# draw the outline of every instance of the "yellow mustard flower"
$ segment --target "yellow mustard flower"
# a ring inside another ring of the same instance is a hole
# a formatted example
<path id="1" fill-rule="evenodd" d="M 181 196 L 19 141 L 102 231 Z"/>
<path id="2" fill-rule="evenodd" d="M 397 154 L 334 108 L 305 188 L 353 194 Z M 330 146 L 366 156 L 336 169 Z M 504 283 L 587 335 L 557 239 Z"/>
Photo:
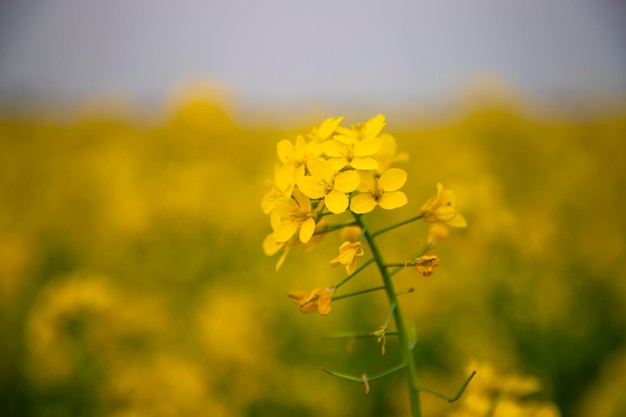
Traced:
<path id="1" fill-rule="evenodd" d="M 374 158 L 377 162 L 378 166 L 377 170 L 380 175 L 385 171 L 391 168 L 394 163 L 403 162 L 409 162 L 409 154 L 406 152 L 402 152 L 398 153 L 397 148 L 397 144 L 395 138 L 389 134 L 383 133 L 378 136 L 381 143 L 380 149 L 373 155 Z"/>
<path id="2" fill-rule="evenodd" d="M 265 214 L 269 214 L 273 210 L 275 201 L 282 198 L 287 198 L 291 197 L 293 189 L 296 183 L 297 178 L 304 176 L 304 164 L 296 168 L 293 164 L 289 163 L 290 164 L 278 165 L 275 168 L 274 182 L 268 180 L 266 185 L 268 190 L 262 199 L 261 204 L 262 209 Z"/>
<path id="3" fill-rule="evenodd" d="M 308 251 L 312 250 L 318 242 L 324 238 L 324 231 L 328 225 L 322 220 L 316 224 L 313 236 L 308 242 L 304 243 L 301 242 L 298 236 L 292 236 L 287 242 L 277 242 L 272 232 L 264 239 L 262 246 L 264 253 L 269 256 L 272 256 L 282 250 L 282 252 L 275 266 L 277 272 L 283 264 L 292 248 L 299 246 L 303 246 Z"/>
<path id="4" fill-rule="evenodd" d="M 339 214 L 345 212 L 349 204 L 349 200 L 346 194 L 356 190 L 360 182 L 360 178 L 356 171 L 352 170 L 337 173 L 329 163 L 320 158 L 313 158 L 307 162 L 307 167 L 310 175 L 304 176 L 297 180 L 297 184 L 302 193 L 308 197 L 314 199 L 324 198 L 325 205 L 332 213 Z"/>
<path id="5" fill-rule="evenodd" d="M 295 187 L 291 198 L 281 198 L 274 203 L 274 209 L 271 213 L 270 219 L 272 226 L 274 239 L 278 242 L 287 242 L 299 229 L 299 238 L 302 243 L 308 242 L 311 238 L 314 232 L 316 223 L 315 220 L 317 216 L 312 207 L 310 200 Z"/>
<path id="6" fill-rule="evenodd" d="M 407 175 L 406 171 L 396 168 L 392 168 L 382 173 L 379 178 L 370 171 L 360 172 L 361 182 L 358 188 L 359 194 L 352 197 L 350 204 L 350 210 L 355 213 L 360 214 L 371 212 L 377 206 L 389 210 L 401 207 L 407 204 L 407 198 L 405 194 L 399 190 L 405 183 L 407 179 Z"/>
<path id="7" fill-rule="evenodd" d="M 329 287 L 325 287 L 317 288 L 310 292 L 304 291 L 292 291 L 287 294 L 294 302 L 300 311 L 308 314 L 317 311 L 322 315 L 328 315 L 331 311 L 331 303 L 335 288 L 331 286 Z"/>
<path id="8" fill-rule="evenodd" d="M 434 255 L 427 255 L 417 258 L 414 262 L 415 268 L 417 273 L 425 277 L 428 277 L 432 275 L 434 271 L 434 267 L 439 266 L 439 258 Z"/>
<path id="9" fill-rule="evenodd" d="M 423 216 L 424 221 L 431 222 L 444 222 L 453 227 L 466 227 L 467 223 L 465 219 L 461 214 L 457 212 L 457 201 L 454 192 L 450 190 L 445 190 L 443 184 L 439 183 L 437 185 L 437 195 L 430 198 L 422 207 L 420 212 Z"/>
<path id="10" fill-rule="evenodd" d="M 351 242 L 347 241 L 342 243 L 339 249 L 339 255 L 330 262 L 331 266 L 345 265 L 347 274 L 350 275 L 356 270 L 356 266 L 357 262 L 356 258 L 363 255 L 364 251 L 360 242 Z"/>
<path id="11" fill-rule="evenodd" d="M 318 142 L 323 141 L 331 137 L 335 132 L 340 123 L 345 119 L 342 115 L 341 117 L 333 118 L 331 117 L 326 119 L 321 123 L 319 127 L 315 127 L 309 134 L 309 138 L 313 140 Z"/>
<path id="12" fill-rule="evenodd" d="M 294 143 L 286 139 L 279 141 L 277 145 L 277 154 L 280 161 L 284 164 L 292 164 L 297 167 L 305 163 L 306 155 L 306 142 L 303 136 L 299 135 L 296 139 Z"/>
<path id="13" fill-rule="evenodd" d="M 325 154 L 328 158 L 329 163 L 338 171 L 347 166 L 356 169 L 364 170 L 377 169 L 379 165 L 373 155 L 377 153 L 383 144 L 377 136 L 385 125 L 385 117 L 379 114 L 366 122 L 350 129 L 344 128 L 339 126 L 336 128 L 337 134 L 333 136 L 333 140 L 325 142 L 323 148 Z"/>

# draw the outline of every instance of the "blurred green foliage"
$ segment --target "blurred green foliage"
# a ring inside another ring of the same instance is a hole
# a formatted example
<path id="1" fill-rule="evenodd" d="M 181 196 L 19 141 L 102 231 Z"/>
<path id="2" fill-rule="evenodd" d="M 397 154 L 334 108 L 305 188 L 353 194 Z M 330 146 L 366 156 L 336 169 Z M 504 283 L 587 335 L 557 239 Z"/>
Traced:
<path id="1" fill-rule="evenodd" d="M 219 103 L 191 100 L 154 125 L 144 125 L 120 118 L 84 116 L 70 122 L 3 117 L 0 128 L 0 414 L 8 416 L 392 416 L 407 412 L 407 400 L 400 376 L 373 382 L 367 397 L 358 385 L 347 384 L 320 372 L 321 365 L 349 373 L 378 372 L 396 363 L 395 341 L 389 338 L 385 357 L 374 339 L 347 343 L 321 337 L 345 330 L 368 332 L 378 329 L 388 313 L 383 293 L 335 302 L 330 316 L 302 315 L 286 297 L 286 292 L 332 284 L 342 279 L 342 270 L 328 268 L 340 242 L 327 236 L 313 252 L 294 250 L 278 273 L 274 270 L 275 259 L 264 257 L 260 245 L 270 226 L 259 208 L 266 178 L 272 177 L 276 142 L 308 131 L 319 119 L 292 131 L 236 124 Z M 616 417 L 626 406 L 622 390 L 626 382 L 626 233 L 625 112 L 579 118 L 534 117 L 512 106 L 476 106 L 440 124 L 395 126 L 390 118 L 386 130 L 397 138 L 399 150 L 408 152 L 408 205 L 391 213 L 374 211 L 370 222 L 381 225 L 411 217 L 434 192 L 437 180 L 454 190 L 470 227 L 455 232 L 436 249 L 442 263 L 432 277 L 419 279 L 411 269 L 397 275 L 398 287 L 417 289 L 401 300 L 418 333 L 417 358 L 423 385 L 451 394 L 465 377 L 467 365 L 473 358 L 504 374 L 534 375 L 543 389 L 528 400 L 554 403 L 564 416 Z M 417 223 L 380 238 L 386 259 L 403 262 L 426 237 L 427 225 Z M 463 399 L 452 405 L 423 394 L 425 415 L 460 415 Z M 373 270 L 349 283 L 356 290 L 378 282 Z M 470 387 L 467 396 L 480 387 L 481 369 Z"/>

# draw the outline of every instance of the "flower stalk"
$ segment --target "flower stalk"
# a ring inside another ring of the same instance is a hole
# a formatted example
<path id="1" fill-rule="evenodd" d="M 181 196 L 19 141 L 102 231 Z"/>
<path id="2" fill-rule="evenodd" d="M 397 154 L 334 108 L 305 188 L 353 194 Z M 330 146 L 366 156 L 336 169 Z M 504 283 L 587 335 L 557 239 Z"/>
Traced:
<path id="1" fill-rule="evenodd" d="M 302 313 L 318 313 L 325 316 L 331 313 L 332 302 L 375 292 L 385 292 L 389 305 L 389 311 L 383 325 L 378 330 L 365 334 L 350 332 L 328 337 L 332 339 L 347 338 L 351 339 L 376 338 L 384 355 L 387 335 L 398 338 L 401 361 L 397 366 L 377 374 L 350 375 L 323 368 L 324 372 L 346 381 L 362 384 L 365 392 L 369 392 L 371 382 L 403 369 L 407 382 L 412 417 L 422 417 L 420 393 L 425 392 L 450 402 L 458 400 L 473 377 L 474 371 L 463 383 L 454 396 L 448 396 L 421 386 L 419 382 L 414 349 L 416 343 L 415 330 L 402 313 L 399 296 L 414 291 L 397 292 L 392 277 L 410 265 L 423 277 L 431 276 L 440 259 L 430 252 L 436 244 L 448 236 L 448 227 L 466 227 L 465 217 L 458 213 L 455 194 L 438 183 L 437 194 L 426 201 L 413 217 L 375 231 L 369 230 L 363 216 L 375 210 L 391 210 L 405 206 L 409 200 L 401 188 L 406 184 L 408 174 L 405 170 L 392 167 L 393 163 L 407 159 L 396 151 L 396 143 L 392 136 L 382 132 L 386 122 L 384 115 L 377 115 L 366 122 L 347 128 L 340 125 L 344 118 L 328 118 L 310 132 L 307 139 L 299 135 L 294 142 L 283 140 L 278 143 L 277 154 L 280 164 L 276 165 L 274 181 L 267 181 L 268 190 L 261 203 L 262 210 L 269 215 L 272 232 L 263 241 L 263 250 L 269 256 L 281 253 L 275 269 L 280 269 L 290 251 L 299 246 L 310 250 L 331 232 L 339 231 L 340 243 L 337 256 L 328 263 L 332 267 L 343 266 L 347 275 L 335 285 L 327 285 L 305 291 L 292 291 L 287 294 Z M 419 220 L 432 223 L 426 244 L 409 261 L 386 263 L 376 237 Z M 372 264 L 376 264 L 382 285 L 341 294 L 336 292 Z M 354 220 L 344 219 L 336 224 L 326 225 L 327 217 L 349 212 Z"/>
<path id="2" fill-rule="evenodd" d="M 368 230 L 360 214 L 354 214 L 355 219 L 364 232 L 364 237 L 369 246 L 383 281 L 388 301 L 391 306 L 396 306 L 393 310 L 394 321 L 397 329 L 401 355 L 403 363 L 406 368 L 406 375 L 409 387 L 409 395 L 411 407 L 412 417 L 421 417 L 421 407 L 418 386 L 419 388 L 416 366 L 406 323 L 400 307 L 393 281 L 380 250 L 373 235 Z"/>

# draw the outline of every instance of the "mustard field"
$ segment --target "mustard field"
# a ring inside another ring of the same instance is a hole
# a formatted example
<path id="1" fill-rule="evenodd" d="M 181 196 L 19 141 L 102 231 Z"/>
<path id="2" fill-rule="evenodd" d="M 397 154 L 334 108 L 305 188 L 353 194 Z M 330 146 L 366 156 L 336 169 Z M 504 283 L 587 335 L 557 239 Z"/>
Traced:
<path id="1" fill-rule="evenodd" d="M 277 271 L 280 253 L 267 257 L 262 244 L 273 229 L 261 203 L 275 174 L 278 142 L 306 136 L 325 119 L 302 114 L 282 126 L 244 123 L 220 103 L 194 99 L 144 124 L 130 117 L 86 114 L 60 120 L 47 117 L 0 117 L 0 416 L 76 416 L 147 417 L 184 416 L 309 417 L 408 416 L 409 400 L 402 371 L 368 382 L 368 389 L 322 372 L 321 367 L 352 375 L 374 375 L 395 365 L 402 347 L 392 335 L 386 336 L 383 355 L 378 337 L 333 337 L 374 333 L 385 321 L 390 307 L 382 291 L 333 300 L 331 312 L 303 314 L 286 294 L 338 283 L 346 276 L 346 268 L 330 266 L 342 241 L 336 232 L 315 240 L 314 251 L 296 244 Z M 420 385 L 451 397 L 472 370 L 477 372 L 459 399 L 451 403 L 426 392 L 419 392 L 424 416 L 473 417 L 533 416 L 618 417 L 626 407 L 626 141 L 626 111 L 582 112 L 575 117 L 537 111 L 510 103 L 497 106 L 468 106 L 434 122 L 386 119 L 384 132 L 395 139 L 399 156 L 393 165 L 407 173 L 402 189 L 408 202 L 390 211 L 379 207 L 361 216 L 375 229 L 416 216 L 441 183 L 454 192 L 467 227 L 453 227 L 435 249 L 439 264 L 429 277 L 408 264 L 393 276 L 404 315 L 414 334 L 413 350 Z M 404 263 L 427 242 L 431 222 L 417 221 L 379 237 L 384 258 Z M 356 292 L 381 285 L 376 270 L 369 267 L 341 288 Z M 369 114 L 358 120 L 344 119 L 346 129 L 377 115 Z"/>

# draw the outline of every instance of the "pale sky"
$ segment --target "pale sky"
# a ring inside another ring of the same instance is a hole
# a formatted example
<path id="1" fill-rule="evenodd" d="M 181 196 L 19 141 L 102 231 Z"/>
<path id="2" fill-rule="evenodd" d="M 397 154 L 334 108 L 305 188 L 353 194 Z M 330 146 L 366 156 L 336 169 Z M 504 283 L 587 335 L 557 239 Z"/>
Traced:
<path id="1" fill-rule="evenodd" d="M 230 85 L 241 100 L 305 101 L 310 100 L 424 100 L 455 92 L 476 77 L 496 75 L 517 88 L 538 95 L 554 95 L 605 92 L 626 93 L 626 10 L 620 0 L 495 0 L 421 1 L 325 0 L 309 1 L 287 0 L 14 0 L 0 2 L 0 100 L 50 98 L 77 98 L 109 93 L 122 93 L 142 99 L 161 99 L 178 83 L 192 76 Z"/>

